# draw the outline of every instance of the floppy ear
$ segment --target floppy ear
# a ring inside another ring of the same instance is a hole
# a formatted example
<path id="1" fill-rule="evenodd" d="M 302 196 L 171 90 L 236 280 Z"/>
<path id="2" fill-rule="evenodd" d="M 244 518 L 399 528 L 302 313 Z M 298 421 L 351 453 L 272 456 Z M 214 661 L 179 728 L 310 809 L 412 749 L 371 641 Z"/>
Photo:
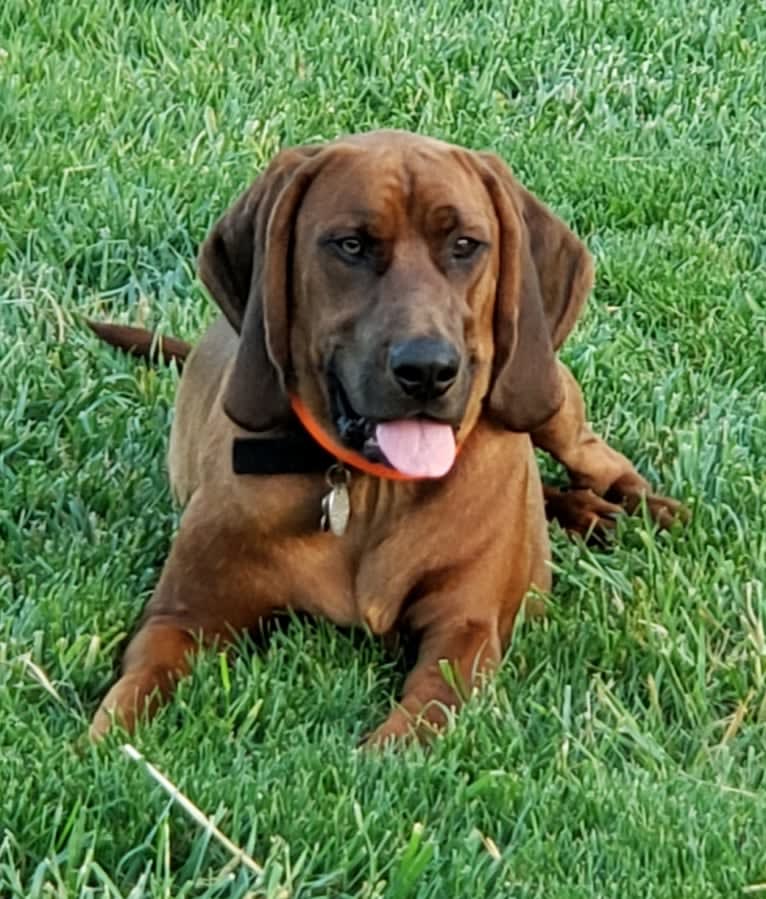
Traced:
<path id="1" fill-rule="evenodd" d="M 202 246 L 198 261 L 200 278 L 233 327 L 240 335 L 239 348 L 224 396 L 224 410 L 236 423 L 249 430 L 265 430 L 277 426 L 289 417 L 290 409 L 285 380 L 289 357 L 288 324 L 289 274 L 293 224 L 298 207 L 316 168 L 311 162 L 322 148 L 316 145 L 281 151 L 267 169 L 218 221 Z"/>
<path id="2" fill-rule="evenodd" d="M 494 322 L 494 350 L 493 379 L 488 400 L 489 412 L 511 430 L 528 432 L 543 424 L 556 412 L 563 400 L 563 392 L 554 355 L 574 324 L 592 286 L 593 272 L 591 257 L 582 242 L 546 207 L 514 179 L 504 162 L 492 154 L 479 154 L 484 168 L 484 180 L 495 207 L 500 231 L 500 256 Z"/>

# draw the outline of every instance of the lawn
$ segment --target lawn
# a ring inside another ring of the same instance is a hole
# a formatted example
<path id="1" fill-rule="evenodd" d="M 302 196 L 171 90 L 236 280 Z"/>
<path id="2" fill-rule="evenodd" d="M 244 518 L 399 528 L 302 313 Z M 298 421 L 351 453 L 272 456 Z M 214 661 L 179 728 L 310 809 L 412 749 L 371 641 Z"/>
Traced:
<path id="1" fill-rule="evenodd" d="M 766 8 L 739 0 L 563 0 L 531 4 L 450 0 L 321 0 L 169 2 L 3 0 L 0 20 L 0 897 L 36 897 L 452 897 L 701 899 L 766 894 L 766 130 L 764 122 Z M 146 368 L 98 343 L 82 323 L 85 316 L 149 325 L 192 340 L 215 313 L 194 275 L 194 257 L 208 227 L 279 147 L 381 126 L 403 127 L 496 152 L 587 241 L 597 260 L 597 289 L 563 355 L 583 383 L 594 423 L 656 483 L 694 510 L 689 527 L 657 535 L 640 516 L 622 523 L 612 549 L 587 548 L 554 531 L 556 583 L 545 618 L 520 625 L 500 676 L 431 748 L 364 755 L 354 745 L 388 710 L 404 675 L 402 662 L 364 634 L 340 632 L 323 623 L 295 621 L 229 662 L 209 653 L 167 709 L 132 738 L 135 746 L 265 869 L 261 877 L 241 865 L 121 750 L 118 736 L 95 749 L 82 740 L 88 719 L 114 676 L 120 650 L 152 588 L 178 520 L 167 486 L 164 460 L 177 373 Z"/>

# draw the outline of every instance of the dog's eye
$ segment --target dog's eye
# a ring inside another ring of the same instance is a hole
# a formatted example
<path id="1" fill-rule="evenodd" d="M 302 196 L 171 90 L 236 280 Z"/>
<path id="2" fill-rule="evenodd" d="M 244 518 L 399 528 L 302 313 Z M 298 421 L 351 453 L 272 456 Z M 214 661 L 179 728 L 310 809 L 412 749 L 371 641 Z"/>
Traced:
<path id="1" fill-rule="evenodd" d="M 468 259 L 474 255 L 481 245 L 480 241 L 474 239 L 466 236 L 461 236 L 456 239 L 452 248 L 452 254 L 455 259 Z"/>
<path id="2" fill-rule="evenodd" d="M 364 251 L 364 246 L 362 240 L 357 237 L 351 236 L 341 238 L 336 241 L 336 245 L 345 256 L 350 257 L 358 257 L 362 255 Z"/>

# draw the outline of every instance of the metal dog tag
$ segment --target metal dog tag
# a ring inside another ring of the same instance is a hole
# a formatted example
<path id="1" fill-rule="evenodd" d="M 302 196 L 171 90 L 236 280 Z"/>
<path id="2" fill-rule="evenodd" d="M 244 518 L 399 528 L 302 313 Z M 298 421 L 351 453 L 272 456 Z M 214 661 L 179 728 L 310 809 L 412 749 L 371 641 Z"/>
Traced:
<path id="1" fill-rule="evenodd" d="M 335 464 L 326 472 L 326 480 L 331 489 L 322 499 L 321 504 L 322 511 L 320 525 L 322 531 L 329 531 L 340 538 L 346 531 L 350 515 L 350 497 L 348 489 L 350 475 L 347 469 L 341 464 Z"/>

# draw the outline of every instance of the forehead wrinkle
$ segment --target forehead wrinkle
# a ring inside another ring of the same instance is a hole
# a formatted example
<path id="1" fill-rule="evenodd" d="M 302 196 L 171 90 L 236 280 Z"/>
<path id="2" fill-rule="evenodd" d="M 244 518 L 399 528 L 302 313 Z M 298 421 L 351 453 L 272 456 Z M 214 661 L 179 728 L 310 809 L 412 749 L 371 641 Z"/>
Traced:
<path id="1" fill-rule="evenodd" d="M 363 146 L 348 154 L 339 154 L 319 175 L 308 197 L 314 223 L 320 227 L 364 227 L 383 239 L 393 239 L 409 233 L 430 234 L 443 211 L 452 206 L 456 214 L 454 225 L 468 229 L 492 230 L 489 212 L 481 201 L 481 182 L 472 165 L 447 145 L 402 143 L 388 146 Z"/>
<path id="2" fill-rule="evenodd" d="M 469 206 L 461 208 L 451 203 L 438 204 L 424 211 L 424 219 L 428 231 L 438 234 L 446 234 L 457 229 L 468 232 L 478 233 L 483 236 L 488 231 L 486 217 L 482 211 L 473 206 Z"/>
<path id="3" fill-rule="evenodd" d="M 317 226 L 366 227 L 381 232 L 381 236 L 392 236 L 403 228 L 402 213 L 405 200 L 405 189 L 402 164 L 388 152 L 365 151 L 353 157 L 335 160 L 319 175 L 309 191 L 306 204 Z"/>
<path id="4" fill-rule="evenodd" d="M 388 222 L 393 228 L 395 232 L 400 232 L 406 222 L 402 218 L 402 212 L 408 219 L 407 209 L 410 190 L 409 179 L 405 166 L 400 164 L 392 166 L 380 185 L 381 193 L 381 201 L 385 208 L 385 214 Z"/>
<path id="5" fill-rule="evenodd" d="M 457 154 L 447 153 L 440 148 L 418 148 L 416 152 L 412 153 L 405 166 L 408 173 L 408 185 L 407 206 L 408 220 L 421 230 L 445 230 L 437 223 L 440 217 L 452 219 L 451 226 L 469 229 L 491 230 L 487 208 L 481 203 L 481 194 L 477 194 L 478 183 L 475 171 Z M 441 169 L 446 173 L 441 179 L 437 174 Z M 452 166 L 453 162 L 460 163 L 456 171 Z"/>

